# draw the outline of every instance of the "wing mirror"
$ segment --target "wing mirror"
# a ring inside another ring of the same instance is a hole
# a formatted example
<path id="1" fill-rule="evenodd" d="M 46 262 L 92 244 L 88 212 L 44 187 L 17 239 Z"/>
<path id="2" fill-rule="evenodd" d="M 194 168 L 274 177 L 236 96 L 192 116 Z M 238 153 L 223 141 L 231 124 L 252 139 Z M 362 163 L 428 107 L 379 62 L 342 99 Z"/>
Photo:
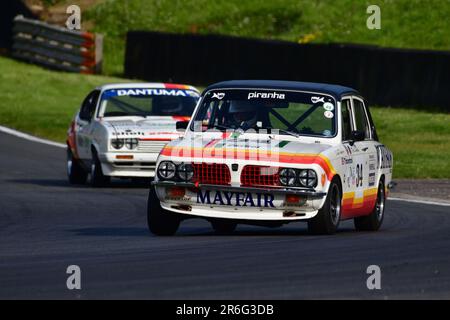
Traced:
<path id="1" fill-rule="evenodd" d="M 183 130 L 187 129 L 189 122 L 190 121 L 177 121 L 176 123 L 176 127 L 177 131 L 179 129 L 183 129 Z"/>
<path id="2" fill-rule="evenodd" d="M 362 131 L 352 131 L 351 134 L 351 138 L 353 142 L 353 143 L 359 141 L 363 141 L 365 138 L 365 133 Z"/>

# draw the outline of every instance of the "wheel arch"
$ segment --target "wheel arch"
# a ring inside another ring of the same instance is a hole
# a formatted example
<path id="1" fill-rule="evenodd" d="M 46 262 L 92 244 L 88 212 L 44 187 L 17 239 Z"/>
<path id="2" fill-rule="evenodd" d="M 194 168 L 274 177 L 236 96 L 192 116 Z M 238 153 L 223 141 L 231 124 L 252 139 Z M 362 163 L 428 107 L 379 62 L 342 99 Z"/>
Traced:
<path id="1" fill-rule="evenodd" d="M 90 147 L 91 155 L 92 157 L 94 154 L 98 156 L 98 155 L 100 151 L 100 147 L 98 143 L 97 143 L 93 140 L 91 144 L 91 149 Z"/>
<path id="2" fill-rule="evenodd" d="M 333 180 L 337 180 L 337 183 L 341 193 L 341 198 L 343 195 L 343 189 L 342 180 L 339 174 L 337 172 L 332 178 L 328 187 L 328 191 L 327 191 L 328 193 L 331 185 L 331 182 L 333 182 Z"/>

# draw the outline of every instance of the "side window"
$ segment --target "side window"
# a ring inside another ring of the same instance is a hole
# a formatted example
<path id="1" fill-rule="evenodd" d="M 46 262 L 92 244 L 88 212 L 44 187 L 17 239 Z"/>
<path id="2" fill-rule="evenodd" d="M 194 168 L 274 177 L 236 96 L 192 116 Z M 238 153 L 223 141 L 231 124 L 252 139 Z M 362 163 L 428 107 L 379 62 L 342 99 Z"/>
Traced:
<path id="1" fill-rule="evenodd" d="M 82 120 L 89 121 L 91 120 L 94 114 L 98 99 L 100 92 L 101 91 L 96 90 L 92 92 L 85 98 L 85 99 L 82 104 L 79 116 Z"/>
<path id="2" fill-rule="evenodd" d="M 353 99 L 353 109 L 355 118 L 356 130 L 365 132 L 365 139 L 370 139 L 370 128 L 365 111 L 364 105 L 361 101 L 357 99 Z"/>
<path id="3" fill-rule="evenodd" d="M 350 99 L 346 99 L 341 101 L 341 111 L 342 115 L 341 120 L 342 118 L 342 141 L 352 140 L 351 139 L 351 130 L 352 132 L 351 125 L 351 120 L 350 103 Z"/>

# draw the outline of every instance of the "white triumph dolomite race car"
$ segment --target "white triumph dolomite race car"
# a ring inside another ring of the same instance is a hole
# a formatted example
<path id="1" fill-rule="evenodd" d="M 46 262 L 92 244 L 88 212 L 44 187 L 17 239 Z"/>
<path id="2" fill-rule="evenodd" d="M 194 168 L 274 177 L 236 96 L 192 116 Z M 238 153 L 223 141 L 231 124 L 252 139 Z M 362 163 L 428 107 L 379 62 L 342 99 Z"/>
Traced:
<path id="1" fill-rule="evenodd" d="M 336 85 L 280 81 L 230 81 L 214 84 L 205 89 L 182 138 L 171 141 L 162 150 L 157 161 L 157 173 L 150 189 L 148 205 L 148 225 L 151 232 L 157 235 L 171 235 L 176 232 L 182 220 L 192 217 L 201 217 L 209 220 L 217 233 L 231 233 L 238 223 L 272 226 L 279 226 L 285 223 L 304 220 L 308 222 L 309 231 L 316 234 L 331 234 L 335 232 L 341 220 L 354 219 L 356 230 L 379 230 L 383 220 L 386 199 L 391 183 L 393 159 L 392 152 L 379 141 L 367 104 L 356 90 Z"/>
<path id="2" fill-rule="evenodd" d="M 177 130 L 176 123 L 188 123 L 200 95 L 199 91 L 192 86 L 184 85 L 157 83 L 126 83 L 124 84 L 110 84 L 99 87 L 89 93 L 83 102 L 68 131 L 67 142 L 67 168 L 69 181 L 76 184 L 85 183 L 89 174 L 92 186 L 102 186 L 109 182 L 110 177 L 130 178 L 146 178 L 154 176 L 157 157 L 164 145 L 170 141 L 179 138 L 183 133 L 185 127 Z"/>

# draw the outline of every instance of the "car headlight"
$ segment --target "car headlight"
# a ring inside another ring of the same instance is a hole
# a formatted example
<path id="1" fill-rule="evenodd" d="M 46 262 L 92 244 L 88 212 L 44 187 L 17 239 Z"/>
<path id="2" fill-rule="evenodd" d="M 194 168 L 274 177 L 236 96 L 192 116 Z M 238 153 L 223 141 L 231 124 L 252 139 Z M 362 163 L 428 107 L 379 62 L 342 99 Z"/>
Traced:
<path id="1" fill-rule="evenodd" d="M 138 144 L 138 139 L 132 138 L 127 138 L 129 139 L 125 139 L 124 144 L 125 142 L 125 146 L 129 149 L 132 150 L 136 148 Z"/>
<path id="2" fill-rule="evenodd" d="M 290 168 L 282 168 L 279 173 L 279 177 L 280 183 L 284 186 L 294 186 L 294 185 L 296 181 L 297 175 L 295 170 Z"/>
<path id="3" fill-rule="evenodd" d="M 317 175 L 315 171 L 314 170 L 306 169 L 305 170 L 301 170 L 299 174 L 299 179 L 300 183 L 302 186 L 312 188 L 310 187 L 315 187 L 317 183 Z"/>
<path id="4" fill-rule="evenodd" d="M 124 139 L 112 139 L 111 142 L 111 146 L 115 149 L 121 149 L 124 145 Z"/>
<path id="5" fill-rule="evenodd" d="M 159 164 L 157 172 L 159 177 L 160 178 L 164 180 L 170 180 L 174 178 L 176 173 L 176 167 L 174 163 L 170 161 L 163 161 Z"/>
<path id="6" fill-rule="evenodd" d="M 194 175 L 194 169 L 192 165 L 190 164 L 189 164 L 182 163 L 177 166 L 177 176 L 183 181 L 191 181 Z"/>

